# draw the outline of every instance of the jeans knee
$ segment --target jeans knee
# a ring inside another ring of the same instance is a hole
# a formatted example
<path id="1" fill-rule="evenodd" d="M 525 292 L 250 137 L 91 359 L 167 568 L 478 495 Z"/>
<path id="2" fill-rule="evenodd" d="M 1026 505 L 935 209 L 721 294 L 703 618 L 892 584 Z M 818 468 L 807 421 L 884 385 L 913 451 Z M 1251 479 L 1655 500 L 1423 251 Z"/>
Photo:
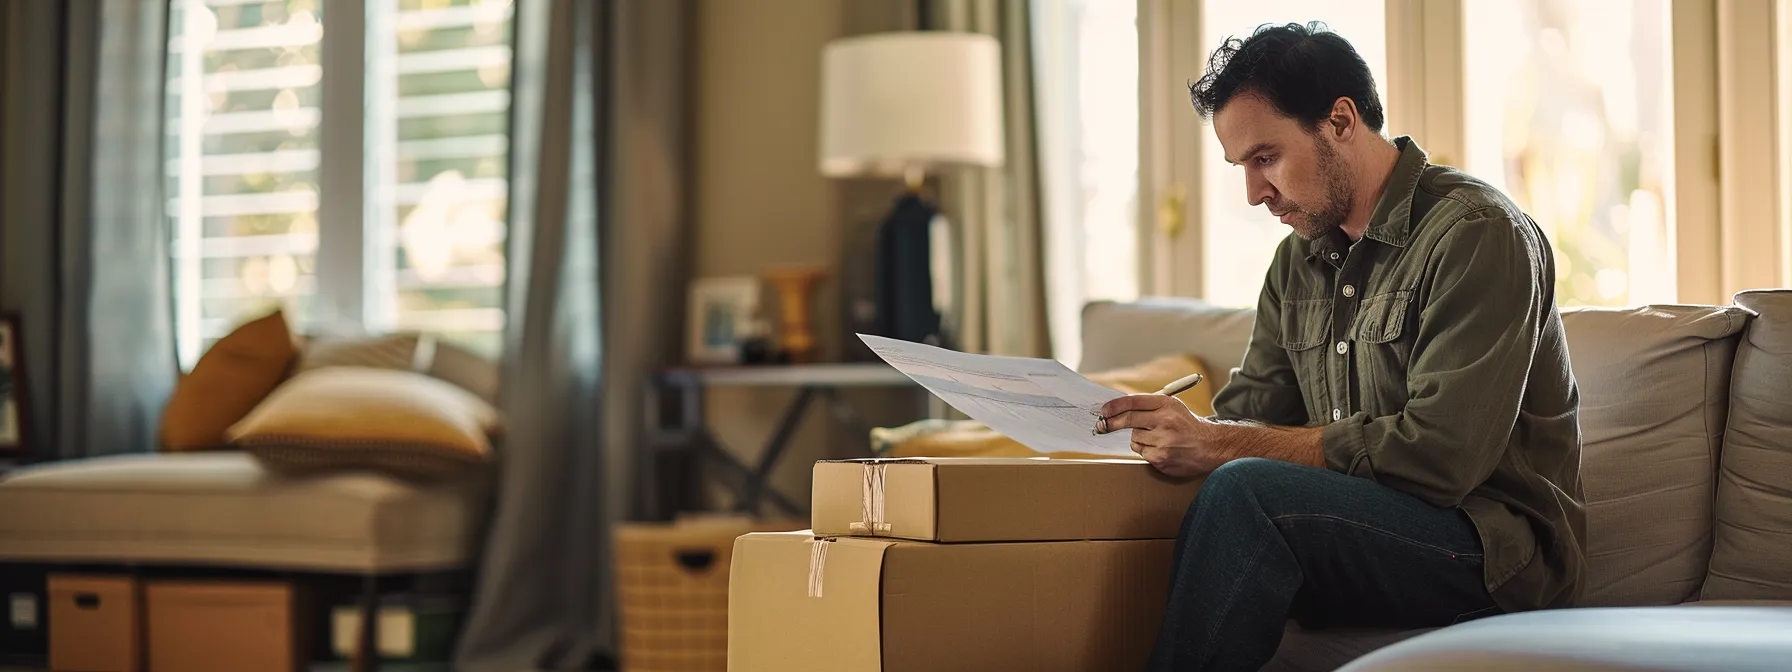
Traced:
<path id="1" fill-rule="evenodd" d="M 1282 480 L 1300 467 L 1289 462 L 1257 457 L 1247 457 L 1233 460 L 1223 464 L 1210 473 L 1203 483 L 1194 504 L 1223 505 L 1236 502 L 1255 501 L 1265 492 L 1273 492 L 1274 488 L 1271 484 Z"/>
<path id="2" fill-rule="evenodd" d="M 1287 468 L 1295 466 L 1286 462 L 1260 457 L 1246 457 L 1232 460 L 1223 464 L 1210 473 L 1202 486 L 1203 493 L 1213 488 L 1225 489 L 1246 488 L 1270 478 L 1274 478 Z"/>

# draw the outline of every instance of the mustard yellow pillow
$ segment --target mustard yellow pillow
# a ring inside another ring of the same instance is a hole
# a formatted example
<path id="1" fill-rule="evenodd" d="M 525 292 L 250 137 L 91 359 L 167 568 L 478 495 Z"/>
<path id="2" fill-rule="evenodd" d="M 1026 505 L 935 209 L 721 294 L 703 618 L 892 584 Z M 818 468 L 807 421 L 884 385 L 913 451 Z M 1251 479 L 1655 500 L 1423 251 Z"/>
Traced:
<path id="1" fill-rule="evenodd" d="M 1042 454 L 979 423 L 954 423 L 946 429 L 918 434 L 898 441 L 884 457 L 1038 457 Z M 1185 355 L 1170 355 L 1126 368 L 1092 373 L 1086 377 L 1097 383 L 1125 393 L 1154 393 L 1169 383 L 1192 373 L 1207 375 L 1203 362 L 1197 357 Z M 1210 381 L 1204 382 L 1175 396 L 1198 415 L 1212 415 L 1212 394 Z M 1046 456 L 1061 459 L 1111 459 L 1113 456 L 1060 452 Z"/>
<path id="2" fill-rule="evenodd" d="M 498 411 L 476 395 L 422 373 L 365 367 L 328 367 L 303 372 L 291 378 L 243 420 L 230 428 L 227 438 L 276 472 L 307 472 L 366 469 L 408 477 L 441 477 L 476 469 L 492 460 L 490 434 L 498 430 Z"/>
<path id="3" fill-rule="evenodd" d="M 246 415 L 282 382 L 298 353 L 283 311 L 277 311 L 241 325 L 211 346 L 188 373 L 178 381 L 163 411 L 160 428 L 160 442 L 163 450 L 173 452 L 205 450 L 225 447 L 227 429 Z"/>

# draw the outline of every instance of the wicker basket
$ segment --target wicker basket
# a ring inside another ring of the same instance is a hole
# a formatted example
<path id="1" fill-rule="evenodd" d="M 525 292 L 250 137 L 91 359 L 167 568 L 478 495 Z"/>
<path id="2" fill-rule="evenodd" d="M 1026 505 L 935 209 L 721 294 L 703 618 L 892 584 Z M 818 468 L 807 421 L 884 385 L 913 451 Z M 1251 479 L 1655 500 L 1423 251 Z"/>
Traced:
<path id="1" fill-rule="evenodd" d="M 805 529 L 802 522 L 769 521 L 738 517 L 686 518 L 673 524 L 624 524 L 615 529 L 616 577 L 620 607 L 622 669 L 631 672 L 668 672 L 725 671 L 727 666 L 728 579 L 734 539 L 749 532 Z"/>

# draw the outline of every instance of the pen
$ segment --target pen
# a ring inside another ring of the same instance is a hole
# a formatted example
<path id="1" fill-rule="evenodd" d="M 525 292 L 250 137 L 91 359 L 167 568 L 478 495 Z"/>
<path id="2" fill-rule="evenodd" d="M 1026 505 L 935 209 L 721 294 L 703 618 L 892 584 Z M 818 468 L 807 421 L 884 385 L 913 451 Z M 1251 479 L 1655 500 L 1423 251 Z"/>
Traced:
<path id="1" fill-rule="evenodd" d="M 1194 373 L 1167 384 L 1155 394 L 1173 396 L 1181 393 L 1193 387 L 1201 382 L 1204 378 L 1202 374 L 1198 373 Z"/>
<path id="2" fill-rule="evenodd" d="M 1200 383 L 1205 377 L 1199 373 L 1194 373 L 1171 382 L 1155 393 L 1167 396 L 1173 396 L 1189 389 Z M 1098 435 L 1108 433 L 1107 418 L 1096 411 L 1097 425 L 1092 431 L 1092 435 Z"/>

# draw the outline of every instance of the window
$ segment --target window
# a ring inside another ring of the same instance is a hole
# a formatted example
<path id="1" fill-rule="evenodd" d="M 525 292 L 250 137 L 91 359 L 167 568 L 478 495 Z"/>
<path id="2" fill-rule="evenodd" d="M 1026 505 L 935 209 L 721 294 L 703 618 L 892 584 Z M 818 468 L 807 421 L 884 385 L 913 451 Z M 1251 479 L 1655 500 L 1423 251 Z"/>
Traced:
<path id="1" fill-rule="evenodd" d="M 1463 4 L 1464 23 L 1465 102 L 1466 170 L 1507 193 L 1540 225 L 1556 250 L 1558 304 L 1619 306 L 1675 300 L 1671 248 L 1674 173 L 1671 56 L 1668 0 L 1466 0 Z"/>
<path id="2" fill-rule="evenodd" d="M 1033 28 L 1043 209 L 1047 246 L 1046 278 L 1054 357 L 1073 364 L 1080 361 L 1080 307 L 1093 299 L 1133 300 L 1139 294 L 1139 50 L 1135 0 L 1033 0 Z"/>
<path id="3" fill-rule="evenodd" d="M 247 317 L 283 305 L 301 330 L 427 331 L 487 354 L 496 354 L 503 325 L 504 250 L 512 3 L 508 0 L 380 0 L 321 4 L 316 0 L 174 0 L 171 10 L 167 97 L 168 215 L 172 219 L 177 340 L 183 366 L 191 367 L 203 350 Z M 364 15 L 325 16 L 325 5 L 332 12 L 365 10 Z"/>
<path id="4" fill-rule="evenodd" d="M 1289 227 L 1269 216 L 1264 208 L 1248 204 L 1243 169 L 1227 162 L 1220 144 L 1212 138 L 1211 124 L 1202 124 L 1200 201 L 1203 221 L 1203 285 L 1206 301 L 1225 306 L 1256 307 L 1265 272 L 1278 245 L 1290 232 Z M 1205 72 L 1205 57 L 1230 37 L 1245 38 L 1264 23 L 1304 23 L 1316 20 L 1348 39 L 1368 64 L 1377 83 L 1380 96 L 1386 101 L 1385 13 L 1383 0 L 1304 0 L 1261 3 L 1226 0 L 1203 0 L 1200 48 L 1204 58 L 1187 78 L 1195 81 Z"/>

